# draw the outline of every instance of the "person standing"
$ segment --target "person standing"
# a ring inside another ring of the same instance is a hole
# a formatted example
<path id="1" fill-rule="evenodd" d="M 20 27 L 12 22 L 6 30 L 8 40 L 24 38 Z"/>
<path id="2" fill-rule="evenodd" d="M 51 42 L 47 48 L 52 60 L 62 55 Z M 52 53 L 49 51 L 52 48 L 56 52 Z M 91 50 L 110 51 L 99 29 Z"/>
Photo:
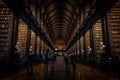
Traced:
<path id="1" fill-rule="evenodd" d="M 70 56 L 70 62 L 72 66 L 73 70 L 74 74 L 76 70 L 76 56 L 73 52 Z"/>
<path id="2" fill-rule="evenodd" d="M 50 58 L 50 53 L 49 49 L 47 49 L 45 54 L 44 55 L 44 60 L 46 71 L 47 73 L 48 71 L 48 66 Z"/>
<path id="3" fill-rule="evenodd" d="M 26 55 L 26 65 L 28 74 L 32 74 L 33 72 L 33 61 L 32 63 L 33 59 L 33 54 L 34 54 L 32 50 L 33 49 L 29 49 L 28 53 Z"/>

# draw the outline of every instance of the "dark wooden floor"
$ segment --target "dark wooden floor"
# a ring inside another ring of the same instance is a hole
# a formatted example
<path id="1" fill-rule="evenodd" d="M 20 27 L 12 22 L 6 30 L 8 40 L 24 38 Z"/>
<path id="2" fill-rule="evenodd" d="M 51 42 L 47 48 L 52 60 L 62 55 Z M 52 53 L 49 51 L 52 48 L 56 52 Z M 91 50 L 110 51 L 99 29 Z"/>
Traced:
<path id="1" fill-rule="evenodd" d="M 110 75 L 96 69 L 92 70 L 90 67 L 79 64 L 78 63 L 76 69 L 78 70 L 74 71 L 76 72 L 72 71 L 72 69 L 71 65 L 67 65 L 67 66 L 65 65 L 64 58 L 62 56 L 58 56 L 56 59 L 54 66 L 51 62 L 48 67 L 48 72 L 45 72 L 45 66 L 44 64 L 40 64 L 35 66 L 34 65 L 33 72 L 32 74 L 27 74 L 27 70 L 25 69 L 22 70 L 18 72 L 12 74 L 6 75 L 1 76 L 0 79 L 1 80 L 120 80 L 117 77 Z"/>

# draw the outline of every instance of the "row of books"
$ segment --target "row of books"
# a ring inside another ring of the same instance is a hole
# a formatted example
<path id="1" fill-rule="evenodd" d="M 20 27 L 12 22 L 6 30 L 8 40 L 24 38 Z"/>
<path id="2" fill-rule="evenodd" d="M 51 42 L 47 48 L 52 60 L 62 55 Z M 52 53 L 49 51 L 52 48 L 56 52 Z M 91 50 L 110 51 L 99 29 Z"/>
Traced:
<path id="1" fill-rule="evenodd" d="M 12 15 L 13 15 L 9 8 L 7 8 L 7 6 L 0 0 L 0 58 L 1 58 L 6 55 L 6 54 L 8 51 L 8 49 L 10 45 L 9 46 L 10 40 L 10 34 L 12 30 L 11 31 L 12 24 L 11 26 L 12 22 L 12 18 L 13 20 Z"/>
<path id="2" fill-rule="evenodd" d="M 112 39 L 111 38 L 112 42 L 113 48 L 115 55 L 119 55 L 120 56 L 119 52 L 120 54 L 120 1 L 118 1 L 111 9 L 109 13 L 108 14 L 108 20 L 109 18 L 108 22 L 109 21 L 108 23 L 110 26 L 111 31 L 110 32 L 112 33 L 110 34 Z"/>

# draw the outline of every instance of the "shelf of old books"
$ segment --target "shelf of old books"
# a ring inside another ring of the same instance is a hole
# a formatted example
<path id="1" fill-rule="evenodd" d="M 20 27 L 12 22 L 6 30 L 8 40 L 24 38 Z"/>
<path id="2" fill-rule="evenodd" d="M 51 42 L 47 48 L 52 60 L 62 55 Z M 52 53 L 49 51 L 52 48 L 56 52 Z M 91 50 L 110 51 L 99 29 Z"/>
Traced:
<path id="1" fill-rule="evenodd" d="M 30 47 L 34 52 L 35 46 L 35 33 L 32 29 L 31 31 L 31 39 L 30 43 Z"/>
<path id="2" fill-rule="evenodd" d="M 76 43 L 76 53 L 78 56 L 79 52 L 79 39 Z"/>
<path id="3" fill-rule="evenodd" d="M 80 51 L 82 56 L 84 53 L 84 45 L 83 41 L 84 43 L 83 39 L 83 35 L 80 39 Z"/>
<path id="4" fill-rule="evenodd" d="M 87 48 L 90 47 L 90 34 L 89 30 L 88 30 L 85 35 L 86 39 L 86 46 Z"/>
<path id="5" fill-rule="evenodd" d="M 21 50 L 20 54 L 21 52 L 21 57 L 23 55 L 24 57 L 26 50 L 26 46 L 27 42 L 26 44 L 27 38 L 27 25 L 21 20 L 19 20 L 18 34 L 18 39 L 17 44 L 20 48 Z"/>
<path id="6" fill-rule="evenodd" d="M 110 34 L 112 38 L 112 42 L 113 48 L 115 55 L 120 56 L 120 0 L 118 0 L 118 1 L 111 9 L 109 13 L 108 11 L 108 21 L 111 31 L 110 32 L 112 33 Z"/>
<path id="7" fill-rule="evenodd" d="M 94 29 L 93 27 L 95 34 L 94 32 L 95 42 L 95 52 L 98 54 L 95 56 L 99 57 L 102 52 L 101 53 L 100 46 L 102 42 L 103 44 L 102 33 L 102 27 L 101 20 L 98 20 L 94 25 Z"/>
<path id="8" fill-rule="evenodd" d="M 0 59 L 4 56 L 9 52 L 10 38 L 11 38 L 10 35 L 11 37 L 12 25 L 12 20 L 13 18 L 12 13 L 8 7 L 7 9 L 7 6 L 0 0 Z"/>
<path id="9" fill-rule="evenodd" d="M 39 36 L 37 36 L 37 52 L 36 50 L 37 54 L 40 54 L 41 50 L 41 40 Z"/>
<path id="10" fill-rule="evenodd" d="M 45 53 L 44 52 L 44 43 L 42 39 L 41 41 L 41 54 Z"/>

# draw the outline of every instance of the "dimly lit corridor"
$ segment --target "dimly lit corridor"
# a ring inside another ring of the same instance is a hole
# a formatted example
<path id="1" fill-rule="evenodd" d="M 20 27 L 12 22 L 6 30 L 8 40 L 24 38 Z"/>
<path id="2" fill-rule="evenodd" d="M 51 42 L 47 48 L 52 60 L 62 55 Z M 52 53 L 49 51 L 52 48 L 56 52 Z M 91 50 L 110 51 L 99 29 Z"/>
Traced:
<path id="1" fill-rule="evenodd" d="M 114 74 L 114 76 L 109 74 L 109 75 L 105 73 L 100 71 L 95 68 L 92 71 L 91 67 L 83 65 L 77 64 L 77 71 L 74 73 L 72 70 L 72 69 L 71 65 L 68 66 L 67 64 L 67 67 L 65 67 L 64 62 L 60 62 L 60 60 L 63 61 L 63 56 L 57 56 L 56 61 L 54 65 L 50 63 L 48 69 L 48 73 L 45 73 L 45 65 L 43 64 L 35 65 L 34 67 L 33 74 L 29 75 L 28 75 L 26 70 L 22 70 L 18 72 L 16 72 L 6 76 L 2 76 L 0 79 L 1 80 L 118 80 L 118 79 Z M 60 63 L 60 65 L 55 65 L 59 63 Z M 53 68 L 57 66 L 59 68 Z M 68 71 L 65 71 L 66 70 Z"/>
<path id="2" fill-rule="evenodd" d="M 120 78 L 120 0 L 0 0 L 0 80 L 119 80 Z"/>

